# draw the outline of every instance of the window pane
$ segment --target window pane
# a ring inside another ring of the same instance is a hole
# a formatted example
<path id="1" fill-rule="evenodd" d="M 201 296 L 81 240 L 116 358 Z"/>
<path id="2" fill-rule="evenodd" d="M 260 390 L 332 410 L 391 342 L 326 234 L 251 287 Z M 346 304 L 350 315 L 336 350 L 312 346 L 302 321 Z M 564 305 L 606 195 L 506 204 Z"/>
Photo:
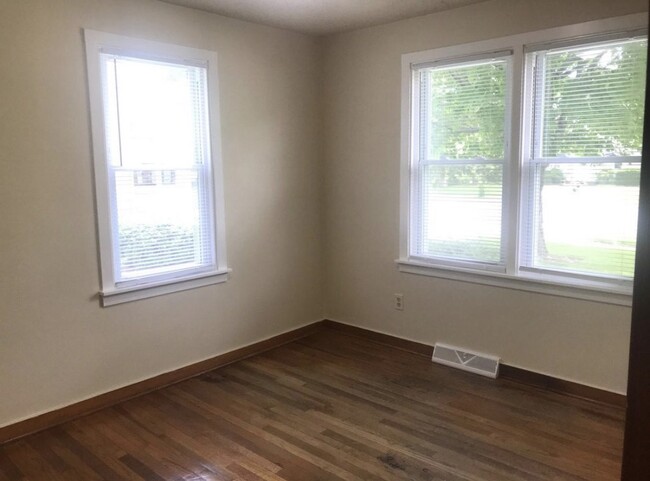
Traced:
<path id="1" fill-rule="evenodd" d="M 500 263 L 502 258 L 501 240 L 502 188 L 503 167 L 499 164 L 483 164 L 479 165 L 447 166 L 431 165 L 422 168 L 422 178 L 421 234 L 418 249 L 420 255 L 492 263 Z"/>
<path id="2" fill-rule="evenodd" d="M 423 90 L 421 97 L 421 106 L 424 116 L 421 128 L 423 155 L 425 159 L 504 159 L 505 101 L 507 62 L 503 60 L 464 65 L 427 69 L 421 72 Z"/>
<path id="3" fill-rule="evenodd" d="M 537 137 L 541 143 L 535 156 L 552 157 L 639 156 L 641 151 L 644 108 L 644 94 L 647 40 L 637 40 L 572 48 L 539 54 L 537 64 L 538 70 L 536 78 L 538 92 L 536 110 L 538 126 Z"/>
<path id="4" fill-rule="evenodd" d="M 634 271 L 634 266 L 640 171 L 640 164 L 596 164 L 562 164 L 538 165 L 535 173 L 536 185 L 531 194 L 534 207 L 531 229 L 534 242 L 529 246 L 533 267 L 548 268 L 590 274 L 597 274 L 631 278 Z"/>
<path id="5" fill-rule="evenodd" d="M 197 67 L 106 55 L 105 59 L 106 65 L 106 101 L 110 104 L 107 113 L 107 124 L 111 126 L 111 164 L 126 167 L 153 165 L 175 167 L 203 163 L 206 156 L 205 113 L 205 69 Z M 118 135 L 119 149 L 114 149 L 115 139 Z"/>
<path id="6" fill-rule="evenodd" d="M 210 229 L 207 214 L 207 204 L 201 183 L 200 171 L 192 169 L 172 171 L 158 170 L 143 170 L 120 169 L 115 171 L 115 187 L 117 203 L 118 240 L 119 248 L 119 280 L 125 280 L 179 270 L 199 267 L 212 264 Z M 172 176 L 174 183 L 168 182 Z"/>

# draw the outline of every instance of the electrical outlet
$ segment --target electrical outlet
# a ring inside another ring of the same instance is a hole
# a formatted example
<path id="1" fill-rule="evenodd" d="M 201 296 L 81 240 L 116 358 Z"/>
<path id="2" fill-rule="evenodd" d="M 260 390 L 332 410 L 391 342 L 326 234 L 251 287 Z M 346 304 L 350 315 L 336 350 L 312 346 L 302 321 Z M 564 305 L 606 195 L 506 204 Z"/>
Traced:
<path id="1" fill-rule="evenodd" d="M 396 293 L 395 295 L 394 293 L 394 308 L 397 310 L 403 310 L 404 308 L 404 303 L 403 294 Z"/>

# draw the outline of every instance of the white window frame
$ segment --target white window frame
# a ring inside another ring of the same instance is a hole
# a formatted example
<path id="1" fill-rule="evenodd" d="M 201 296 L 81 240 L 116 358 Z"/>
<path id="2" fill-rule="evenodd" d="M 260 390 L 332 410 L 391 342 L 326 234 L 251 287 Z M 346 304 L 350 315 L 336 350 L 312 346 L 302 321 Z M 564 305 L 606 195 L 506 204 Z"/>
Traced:
<path id="1" fill-rule="evenodd" d="M 632 282 L 577 275 L 566 276 L 561 273 L 532 271 L 520 267 L 519 248 L 523 226 L 525 185 L 524 176 L 524 139 L 530 138 L 530 123 L 527 118 L 530 101 L 525 94 L 530 87 L 525 78 L 525 55 L 528 50 L 572 45 L 610 38 L 631 38 L 647 34 L 647 14 L 633 14 L 625 16 L 583 23 L 483 41 L 402 55 L 400 199 L 400 236 L 399 257 L 396 261 L 400 272 L 455 280 L 626 306 L 631 306 Z M 414 67 L 430 63 L 456 61 L 460 63 L 463 59 L 511 50 L 512 79 L 510 93 L 512 101 L 508 103 L 510 130 L 506 129 L 506 160 L 510 159 L 510 165 L 504 170 L 503 211 L 503 242 L 505 249 L 505 271 L 491 270 L 478 265 L 442 262 L 413 255 L 411 233 L 414 228 L 413 204 L 414 188 L 413 183 L 416 154 L 413 128 L 416 111 L 414 100 L 413 77 Z"/>
<path id="2" fill-rule="evenodd" d="M 215 52 L 84 29 L 93 148 L 98 239 L 101 279 L 100 299 L 104 307 L 224 282 L 228 280 L 230 270 L 227 266 L 226 251 L 225 218 L 219 108 L 219 90 L 217 64 L 217 56 Z M 103 51 L 137 58 L 152 59 L 182 64 L 197 65 L 207 68 L 209 140 L 208 176 L 212 185 L 208 186 L 209 214 L 213 224 L 213 236 L 215 245 L 214 268 L 209 269 L 182 271 L 120 283 L 115 281 L 114 250 L 113 221 L 115 217 L 112 212 L 108 162 L 106 144 L 106 136 L 100 55 Z"/>

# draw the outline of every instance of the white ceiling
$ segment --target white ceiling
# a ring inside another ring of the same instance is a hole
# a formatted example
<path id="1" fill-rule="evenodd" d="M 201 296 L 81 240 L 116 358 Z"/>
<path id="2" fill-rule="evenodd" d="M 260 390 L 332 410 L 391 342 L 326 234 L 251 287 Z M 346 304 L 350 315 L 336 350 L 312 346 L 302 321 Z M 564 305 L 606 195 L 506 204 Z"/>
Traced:
<path id="1" fill-rule="evenodd" d="M 417 16 L 454 8 L 487 0 L 161 0 L 166 2 L 217 13 L 226 16 L 315 35 L 325 35 Z"/>

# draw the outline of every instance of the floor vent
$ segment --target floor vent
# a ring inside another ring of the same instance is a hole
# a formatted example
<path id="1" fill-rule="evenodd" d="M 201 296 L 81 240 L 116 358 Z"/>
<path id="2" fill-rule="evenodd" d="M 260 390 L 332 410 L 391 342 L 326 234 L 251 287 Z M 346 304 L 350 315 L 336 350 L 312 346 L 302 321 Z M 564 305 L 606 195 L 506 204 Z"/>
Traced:
<path id="1" fill-rule="evenodd" d="M 472 352 L 442 344 L 436 343 L 434 349 L 432 361 L 434 362 L 464 370 L 492 378 L 496 378 L 498 374 L 500 359 L 496 357 Z"/>

